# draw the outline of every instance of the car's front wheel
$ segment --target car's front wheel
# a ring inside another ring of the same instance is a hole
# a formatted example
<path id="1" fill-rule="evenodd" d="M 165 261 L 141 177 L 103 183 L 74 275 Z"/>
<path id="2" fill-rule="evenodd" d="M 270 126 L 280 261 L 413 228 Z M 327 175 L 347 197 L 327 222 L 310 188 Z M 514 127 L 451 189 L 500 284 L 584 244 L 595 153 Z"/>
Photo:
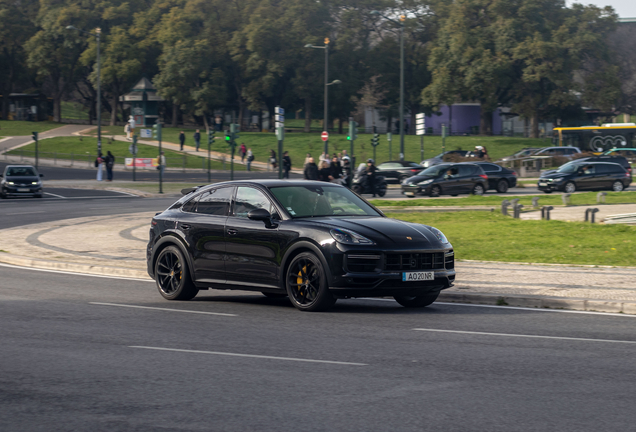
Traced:
<path id="1" fill-rule="evenodd" d="M 472 194 L 474 195 L 478 195 L 480 196 L 484 194 L 485 190 L 482 184 L 477 184 L 473 187 Z"/>
<path id="2" fill-rule="evenodd" d="M 564 190 L 567 193 L 574 193 L 576 190 L 576 186 L 573 182 L 569 182 L 565 185 Z"/>
<path id="3" fill-rule="evenodd" d="M 430 305 L 436 300 L 439 295 L 439 290 L 438 292 L 417 296 L 394 296 L 394 299 L 401 305 L 408 308 L 412 308 L 425 307 Z"/>
<path id="4" fill-rule="evenodd" d="M 508 190 L 508 182 L 505 180 L 500 180 L 497 185 L 497 192 L 502 193 L 506 193 Z"/>
<path id="5" fill-rule="evenodd" d="M 624 184 L 620 181 L 615 181 L 612 186 L 612 190 L 615 192 L 620 192 L 624 190 Z"/>
<path id="6" fill-rule="evenodd" d="M 325 272 L 322 264 L 318 257 L 310 252 L 304 252 L 294 257 L 287 270 L 286 275 L 286 289 L 291 302 L 298 309 L 302 311 L 322 311 L 332 307 L 336 300 L 329 291 Z"/>
<path id="7" fill-rule="evenodd" d="M 432 197 L 439 197 L 441 194 L 441 190 L 440 186 L 436 185 L 431 186 L 430 195 Z"/>
<path id="8" fill-rule="evenodd" d="M 161 295 L 168 300 L 189 300 L 197 296 L 198 290 L 191 280 L 188 267 L 181 251 L 177 246 L 168 246 L 160 252 L 155 263 L 155 278 L 158 289 Z"/>

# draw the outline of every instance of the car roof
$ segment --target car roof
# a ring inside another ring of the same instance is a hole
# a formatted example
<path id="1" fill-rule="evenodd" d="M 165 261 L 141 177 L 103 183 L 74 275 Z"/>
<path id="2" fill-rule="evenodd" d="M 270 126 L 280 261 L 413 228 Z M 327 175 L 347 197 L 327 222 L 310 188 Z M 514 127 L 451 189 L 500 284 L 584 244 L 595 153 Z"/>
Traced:
<path id="1" fill-rule="evenodd" d="M 6 168 L 35 168 L 34 166 L 30 165 L 7 165 Z"/>
<path id="2" fill-rule="evenodd" d="M 320 181 L 304 180 L 292 180 L 270 179 L 257 179 L 255 180 L 237 180 L 215 183 L 201 186 L 200 189 L 211 187 L 224 186 L 262 186 L 266 188 L 288 186 L 306 186 L 310 185 L 317 186 L 344 187 L 333 183 Z"/>

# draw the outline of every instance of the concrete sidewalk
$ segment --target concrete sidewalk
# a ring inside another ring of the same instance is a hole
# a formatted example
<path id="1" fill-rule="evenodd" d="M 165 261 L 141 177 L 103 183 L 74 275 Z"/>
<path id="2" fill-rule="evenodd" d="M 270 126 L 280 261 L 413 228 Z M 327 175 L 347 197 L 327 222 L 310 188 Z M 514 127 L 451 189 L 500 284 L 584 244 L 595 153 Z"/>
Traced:
<path id="1" fill-rule="evenodd" d="M 545 307 L 636 314 L 636 268 L 602 268 L 591 266 L 531 265 L 517 263 L 477 262 L 458 261 L 456 265 L 458 276 L 454 287 L 444 291 L 439 301 L 449 301 L 531 307 Z M 15 265 L 74 272 L 136 278 L 148 278 L 146 271 L 145 250 L 153 212 L 116 216 L 87 217 L 25 226 L 11 229 L 0 230 L 0 262 Z"/>

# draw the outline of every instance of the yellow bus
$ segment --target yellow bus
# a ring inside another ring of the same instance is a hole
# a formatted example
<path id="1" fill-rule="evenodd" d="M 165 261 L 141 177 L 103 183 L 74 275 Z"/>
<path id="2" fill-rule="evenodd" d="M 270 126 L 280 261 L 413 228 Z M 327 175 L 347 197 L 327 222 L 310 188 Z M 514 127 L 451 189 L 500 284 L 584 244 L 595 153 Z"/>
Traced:
<path id="1" fill-rule="evenodd" d="M 630 147 L 636 147 L 636 123 L 610 123 L 599 126 L 567 127 L 558 127 L 553 129 L 554 133 L 553 140 L 554 145 L 578 147 L 581 151 L 599 153 L 613 148 Z"/>

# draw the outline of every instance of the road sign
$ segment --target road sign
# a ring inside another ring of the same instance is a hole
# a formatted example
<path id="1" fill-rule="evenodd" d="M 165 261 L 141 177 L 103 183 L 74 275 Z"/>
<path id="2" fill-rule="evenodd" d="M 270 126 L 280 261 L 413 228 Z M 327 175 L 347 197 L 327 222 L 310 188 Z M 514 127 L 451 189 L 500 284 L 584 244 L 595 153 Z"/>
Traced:
<path id="1" fill-rule="evenodd" d="M 416 115 L 416 135 L 424 135 L 425 133 L 425 114 L 423 113 L 419 113 L 417 114 Z"/>
<path id="2" fill-rule="evenodd" d="M 143 138 L 152 138 L 152 130 L 150 129 L 141 129 L 140 137 Z"/>
<path id="3" fill-rule="evenodd" d="M 275 114 L 283 115 L 283 117 L 285 113 L 284 109 L 279 106 L 276 106 L 275 109 Z"/>
<path id="4" fill-rule="evenodd" d="M 327 141 L 329 139 L 329 135 L 327 131 L 323 131 L 321 135 L 321 138 L 323 141 Z"/>

